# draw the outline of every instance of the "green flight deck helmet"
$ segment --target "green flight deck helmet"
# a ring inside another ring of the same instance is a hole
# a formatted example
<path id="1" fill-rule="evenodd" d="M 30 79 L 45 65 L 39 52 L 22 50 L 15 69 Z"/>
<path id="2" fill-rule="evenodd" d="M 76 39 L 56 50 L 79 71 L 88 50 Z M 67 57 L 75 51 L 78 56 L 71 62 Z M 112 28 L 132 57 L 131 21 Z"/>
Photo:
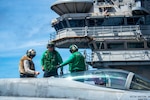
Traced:
<path id="1" fill-rule="evenodd" d="M 71 54 L 72 53 L 78 51 L 78 47 L 77 46 L 73 44 L 74 45 L 72 45 L 69 47 L 70 49 Z"/>

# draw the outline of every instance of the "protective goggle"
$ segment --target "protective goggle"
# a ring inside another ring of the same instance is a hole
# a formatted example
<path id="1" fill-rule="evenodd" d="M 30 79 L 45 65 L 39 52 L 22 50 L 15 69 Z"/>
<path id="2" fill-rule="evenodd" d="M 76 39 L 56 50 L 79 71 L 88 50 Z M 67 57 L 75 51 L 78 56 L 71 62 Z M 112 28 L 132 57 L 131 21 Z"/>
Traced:
<path id="1" fill-rule="evenodd" d="M 34 55 L 30 55 L 32 58 L 36 56 Z"/>
<path id="2" fill-rule="evenodd" d="M 49 44 L 48 43 L 47 48 L 54 48 L 54 45 L 53 44 Z"/>

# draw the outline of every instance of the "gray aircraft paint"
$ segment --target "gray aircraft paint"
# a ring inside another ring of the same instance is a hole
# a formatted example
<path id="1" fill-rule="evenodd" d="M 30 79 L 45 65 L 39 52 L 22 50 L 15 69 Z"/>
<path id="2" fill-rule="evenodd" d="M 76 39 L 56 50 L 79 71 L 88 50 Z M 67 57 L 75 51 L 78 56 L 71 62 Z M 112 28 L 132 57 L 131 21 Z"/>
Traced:
<path id="1" fill-rule="evenodd" d="M 45 98 L 41 100 L 46 100 L 46 98 L 56 98 L 60 99 L 64 98 L 65 99 L 75 99 L 80 100 L 78 99 L 89 100 L 98 100 L 102 99 L 113 100 L 127 100 L 131 99 L 133 100 L 144 99 L 149 100 L 150 98 L 150 91 L 135 91 L 123 90 L 113 89 L 102 87 L 100 87 L 83 83 L 69 80 L 54 78 L 42 78 L 36 79 L 29 78 L 27 79 L 0 79 L 0 99 L 3 100 L 8 100 L 5 98 L 13 97 L 11 98 L 15 98 L 19 100 L 18 97 L 23 97 L 20 99 L 24 100 L 24 98 Z"/>

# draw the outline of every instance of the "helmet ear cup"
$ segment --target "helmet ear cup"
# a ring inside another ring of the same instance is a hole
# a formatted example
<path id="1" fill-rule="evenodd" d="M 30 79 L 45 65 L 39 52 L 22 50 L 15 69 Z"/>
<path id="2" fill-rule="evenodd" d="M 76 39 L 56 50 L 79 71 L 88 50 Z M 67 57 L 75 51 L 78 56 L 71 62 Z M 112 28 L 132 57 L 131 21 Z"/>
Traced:
<path id="1" fill-rule="evenodd" d="M 73 45 L 72 48 L 73 52 L 74 51 L 77 49 L 75 45 Z"/>
<path id="2" fill-rule="evenodd" d="M 29 58 L 30 54 L 29 50 L 27 50 L 26 54 Z"/>

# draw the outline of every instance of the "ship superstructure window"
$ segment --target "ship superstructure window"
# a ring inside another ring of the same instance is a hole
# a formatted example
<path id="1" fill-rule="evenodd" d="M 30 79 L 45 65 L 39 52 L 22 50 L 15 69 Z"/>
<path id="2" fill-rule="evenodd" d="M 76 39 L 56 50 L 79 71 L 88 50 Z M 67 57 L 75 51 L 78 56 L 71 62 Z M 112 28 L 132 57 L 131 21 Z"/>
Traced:
<path id="1" fill-rule="evenodd" d="M 100 19 L 96 18 L 98 19 L 94 18 L 96 19 L 92 18 L 93 19 L 87 19 L 88 25 L 89 27 L 102 26 L 113 26 L 124 25 L 124 18 L 122 17 L 123 18 L 119 17 L 121 18 L 117 17 L 119 18 L 98 18 Z"/>
<path id="2" fill-rule="evenodd" d="M 107 48 L 110 49 L 124 49 L 124 43 L 107 43 Z"/>
<path id="3" fill-rule="evenodd" d="M 111 26 L 124 25 L 124 19 L 122 18 L 107 18 L 103 21 L 105 22 L 101 25 L 107 26 Z"/>
<path id="4" fill-rule="evenodd" d="M 62 20 L 64 21 L 60 21 L 54 25 L 53 26 L 55 29 L 57 31 L 64 28 L 67 28 L 68 26 L 66 22 L 66 20 Z"/>
<path id="5" fill-rule="evenodd" d="M 127 44 L 127 48 L 144 48 L 144 42 L 128 42 Z"/>
<path id="6" fill-rule="evenodd" d="M 145 23 L 146 25 L 150 25 L 150 15 L 147 15 L 145 19 L 146 20 Z"/>
<path id="7" fill-rule="evenodd" d="M 88 24 L 89 22 L 88 26 L 90 27 L 97 26 L 101 26 L 103 24 L 104 20 L 105 19 L 88 19 Z"/>
<path id="8" fill-rule="evenodd" d="M 147 47 L 150 48 L 150 41 L 147 42 Z"/>
<path id="9" fill-rule="evenodd" d="M 88 26 L 91 27 L 95 26 L 95 19 L 88 19 Z"/>
<path id="10" fill-rule="evenodd" d="M 97 0 L 97 2 L 105 2 L 105 0 Z"/>
<path id="11" fill-rule="evenodd" d="M 101 26 L 104 21 L 104 19 L 96 19 L 95 22 L 96 27 L 97 26 Z"/>
<path id="12" fill-rule="evenodd" d="M 130 25 L 135 25 L 139 24 L 139 21 L 140 17 L 133 17 L 135 18 L 128 17 L 127 20 L 127 24 Z"/>
<path id="13" fill-rule="evenodd" d="M 123 2 L 123 0 L 118 0 L 119 2 Z"/>
<path id="14" fill-rule="evenodd" d="M 54 27 L 56 31 L 57 31 L 63 28 L 62 23 L 60 22 L 56 24 L 55 23 Z"/>
<path id="15" fill-rule="evenodd" d="M 84 27 L 85 25 L 85 20 L 81 19 L 72 19 L 74 20 L 69 20 L 70 27 Z"/>
<path id="16" fill-rule="evenodd" d="M 93 43 L 90 43 L 89 46 L 93 51 L 95 49 Z"/>
<path id="17" fill-rule="evenodd" d="M 105 0 L 96 0 L 99 2 L 105 2 Z"/>
<path id="18" fill-rule="evenodd" d="M 97 42 L 96 45 L 98 49 L 104 49 L 104 43 L 102 42 Z"/>
<path id="19" fill-rule="evenodd" d="M 68 27 L 66 21 L 64 20 L 61 22 L 63 26 L 63 28 L 67 28 Z"/>

